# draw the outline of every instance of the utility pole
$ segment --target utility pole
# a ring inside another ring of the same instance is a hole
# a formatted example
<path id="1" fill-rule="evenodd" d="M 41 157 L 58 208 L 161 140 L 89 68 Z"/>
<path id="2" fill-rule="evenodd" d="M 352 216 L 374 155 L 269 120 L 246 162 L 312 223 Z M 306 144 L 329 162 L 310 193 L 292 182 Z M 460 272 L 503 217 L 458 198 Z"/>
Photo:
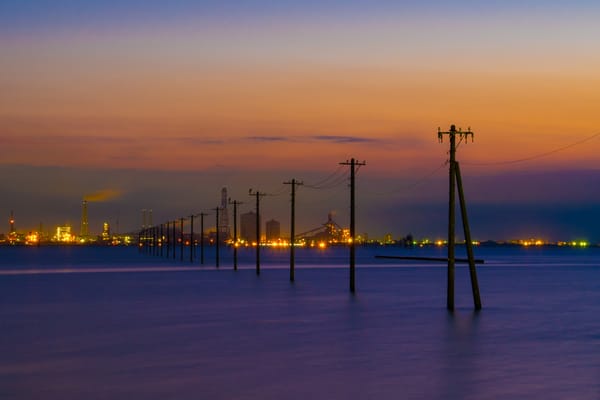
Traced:
<path id="1" fill-rule="evenodd" d="M 470 274 L 475 309 L 479 311 L 482 307 L 477 278 L 471 237 L 467 214 L 461 175 L 459 165 L 456 159 L 456 150 L 457 148 L 456 137 L 467 142 L 470 137 L 473 141 L 474 134 L 470 129 L 464 132 L 456 129 L 455 125 L 451 125 L 450 130 L 446 132 L 442 132 L 438 127 L 438 138 L 441 144 L 443 140 L 444 135 L 448 135 L 450 141 L 449 162 L 449 211 L 448 234 L 448 251 L 447 292 L 447 310 L 454 310 L 455 256 L 455 198 L 456 186 L 458 186 L 459 197 L 465 241 L 467 251 Z"/>
<path id="2" fill-rule="evenodd" d="M 204 262 L 204 216 L 209 215 L 205 213 L 200 213 L 201 220 L 200 237 L 200 255 L 201 263 L 203 266 Z"/>
<path id="3" fill-rule="evenodd" d="M 164 229 L 164 225 L 162 222 L 160 225 L 160 256 L 163 257 L 164 234 L 163 229 Z"/>
<path id="4" fill-rule="evenodd" d="M 176 242 L 177 244 L 176 237 L 176 222 L 178 221 L 173 221 L 172 224 L 172 229 L 173 247 L 173 259 L 176 259 Z"/>
<path id="5" fill-rule="evenodd" d="M 219 211 L 220 209 L 221 208 L 217 207 L 213 209 L 216 211 L 216 237 L 215 241 L 216 249 L 216 259 L 215 264 L 216 262 L 216 268 L 219 268 L 220 261 L 219 254 L 219 244 L 220 240 L 219 233 Z"/>
<path id="6" fill-rule="evenodd" d="M 153 248 L 152 251 L 152 255 L 156 256 L 158 251 L 157 243 L 157 239 L 158 235 L 157 228 L 158 227 L 154 226 L 152 228 L 152 244 Z"/>
<path id="7" fill-rule="evenodd" d="M 184 257 L 184 244 L 185 246 L 184 239 L 184 219 L 182 216 L 180 219 L 180 261 L 183 261 Z"/>
<path id="8" fill-rule="evenodd" d="M 262 193 L 258 191 L 254 192 L 251 188 L 248 195 L 256 197 L 256 274 L 260 276 L 260 241 L 261 237 L 260 224 L 260 198 L 266 195 L 266 193 Z"/>
<path id="9" fill-rule="evenodd" d="M 233 212 L 234 235 L 233 246 L 233 262 L 234 270 L 237 271 L 237 245 L 238 247 L 237 238 L 237 205 L 243 204 L 243 202 L 240 202 L 236 200 L 233 200 L 229 199 L 229 204 L 233 204 L 234 207 Z"/>
<path id="10" fill-rule="evenodd" d="M 190 215 L 190 263 L 193 263 L 194 253 L 194 214 Z"/>
<path id="11" fill-rule="evenodd" d="M 303 182 L 296 181 L 295 179 L 290 180 L 292 181 L 285 182 L 282 184 L 291 185 L 291 214 L 290 237 L 290 281 L 294 283 L 295 277 L 295 192 L 296 186 L 303 185 Z"/>
<path id="12" fill-rule="evenodd" d="M 169 258 L 170 254 L 170 247 L 171 243 L 170 236 L 170 221 L 167 221 L 166 226 L 166 239 L 167 245 L 166 254 L 166 258 Z"/>
<path id="13" fill-rule="evenodd" d="M 367 164 L 364 162 L 358 162 L 353 158 L 349 161 L 343 162 L 339 165 L 346 165 L 350 166 L 350 229 L 350 241 L 351 239 L 350 248 L 350 292 L 355 293 L 355 180 L 356 168 Z"/>

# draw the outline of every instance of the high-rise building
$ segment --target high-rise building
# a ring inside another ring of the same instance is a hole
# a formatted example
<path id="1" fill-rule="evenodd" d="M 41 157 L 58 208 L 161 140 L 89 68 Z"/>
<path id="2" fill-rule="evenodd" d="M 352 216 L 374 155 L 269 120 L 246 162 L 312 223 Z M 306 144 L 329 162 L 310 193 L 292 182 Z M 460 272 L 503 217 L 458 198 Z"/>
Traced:
<path id="1" fill-rule="evenodd" d="M 227 190 L 224 186 L 221 191 L 221 202 L 219 218 L 219 234 L 221 238 L 226 239 L 230 238 L 230 232 L 228 212 L 228 199 Z"/>
<path id="2" fill-rule="evenodd" d="M 277 220 L 272 219 L 266 222 L 266 240 L 269 241 L 276 241 L 281 238 L 280 237 L 280 224 Z"/>
<path id="3" fill-rule="evenodd" d="M 109 241 L 110 239 L 110 226 L 108 222 L 104 222 L 103 224 L 102 239 L 104 241 Z"/>
<path id="4" fill-rule="evenodd" d="M 251 211 L 245 214 L 241 214 L 240 219 L 240 239 L 251 243 L 256 241 L 256 213 Z"/>

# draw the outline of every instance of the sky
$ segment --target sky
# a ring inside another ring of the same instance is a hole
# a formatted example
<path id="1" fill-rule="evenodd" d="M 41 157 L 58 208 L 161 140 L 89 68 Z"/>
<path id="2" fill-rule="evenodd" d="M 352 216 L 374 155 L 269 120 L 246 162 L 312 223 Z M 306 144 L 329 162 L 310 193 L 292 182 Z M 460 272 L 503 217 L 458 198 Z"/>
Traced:
<path id="1" fill-rule="evenodd" d="M 600 243 L 600 135 L 600 41 L 600 3 L 589 1 L 258 1 L 134 1 L 52 1 L 4 0 L 0 9 L 0 215 L 14 211 L 18 229 L 25 230 L 71 223 L 78 232 L 82 198 L 89 198 L 90 231 L 98 233 L 104 220 L 124 231 L 139 229 L 142 209 L 153 209 L 155 224 L 218 206 L 221 188 L 226 186 L 232 198 L 243 202 L 241 213 L 253 208 L 249 188 L 272 194 L 263 199 L 262 219 L 279 219 L 284 230 L 289 226 L 289 188 L 281 184 L 293 178 L 304 181 L 297 198 L 298 231 L 309 230 L 325 222 L 330 211 L 341 225 L 348 225 L 347 169 L 337 164 L 352 158 L 367 162 L 357 175 L 357 231 L 376 238 L 385 235 L 443 238 L 447 228 L 447 142 L 438 143 L 437 131 L 453 125 L 475 132 L 474 143 L 461 143 L 458 150 L 474 238 L 505 239 L 535 236 L 549 240 L 584 239 Z M 320 189 L 310 188 L 328 177 Z"/>

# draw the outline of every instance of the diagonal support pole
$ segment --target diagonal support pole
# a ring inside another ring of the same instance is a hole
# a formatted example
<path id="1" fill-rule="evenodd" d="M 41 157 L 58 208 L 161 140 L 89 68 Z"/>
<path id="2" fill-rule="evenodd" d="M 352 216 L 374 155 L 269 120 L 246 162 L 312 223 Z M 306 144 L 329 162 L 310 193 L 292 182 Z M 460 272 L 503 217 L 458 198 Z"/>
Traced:
<path id="1" fill-rule="evenodd" d="M 464 195 L 462 180 L 459 163 L 455 161 L 455 171 L 459 197 L 464 234 L 466 245 L 468 259 L 472 290 L 475 310 L 480 310 L 482 307 L 476 269 L 472 242 L 469 223 L 467 214 L 466 203 Z"/>

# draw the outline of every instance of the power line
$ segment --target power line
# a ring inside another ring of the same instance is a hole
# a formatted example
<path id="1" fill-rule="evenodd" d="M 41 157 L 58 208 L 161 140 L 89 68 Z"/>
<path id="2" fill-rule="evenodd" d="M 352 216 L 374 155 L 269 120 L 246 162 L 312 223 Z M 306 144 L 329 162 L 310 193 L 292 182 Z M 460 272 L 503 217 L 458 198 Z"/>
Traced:
<path id="1" fill-rule="evenodd" d="M 493 162 L 481 163 L 467 162 L 463 162 L 464 165 L 482 166 L 505 165 L 514 164 L 531 161 L 549 156 L 566 150 L 579 145 L 583 144 L 596 138 L 600 136 L 600 131 L 590 136 L 562 147 L 557 148 L 550 151 L 527 157 L 513 160 Z"/>
<path id="2" fill-rule="evenodd" d="M 426 182 L 447 165 L 449 161 L 446 161 L 440 165 L 430 172 L 418 178 L 414 181 L 408 184 L 394 188 L 390 190 L 383 192 L 375 192 L 371 191 L 368 193 L 372 195 L 385 196 L 389 195 L 403 191 L 407 191 L 414 188 L 419 186 Z"/>
<path id="3" fill-rule="evenodd" d="M 330 174 L 324 178 L 314 183 L 305 183 L 304 186 L 311 189 L 326 189 L 335 187 L 348 178 L 348 173 L 342 165 L 338 165 L 335 171 Z"/>
<path id="4" fill-rule="evenodd" d="M 310 189 L 320 190 L 336 188 L 346 182 L 349 176 L 349 173 L 343 173 L 345 174 L 339 176 L 330 182 L 326 184 L 317 185 L 305 184 L 304 186 Z"/>

